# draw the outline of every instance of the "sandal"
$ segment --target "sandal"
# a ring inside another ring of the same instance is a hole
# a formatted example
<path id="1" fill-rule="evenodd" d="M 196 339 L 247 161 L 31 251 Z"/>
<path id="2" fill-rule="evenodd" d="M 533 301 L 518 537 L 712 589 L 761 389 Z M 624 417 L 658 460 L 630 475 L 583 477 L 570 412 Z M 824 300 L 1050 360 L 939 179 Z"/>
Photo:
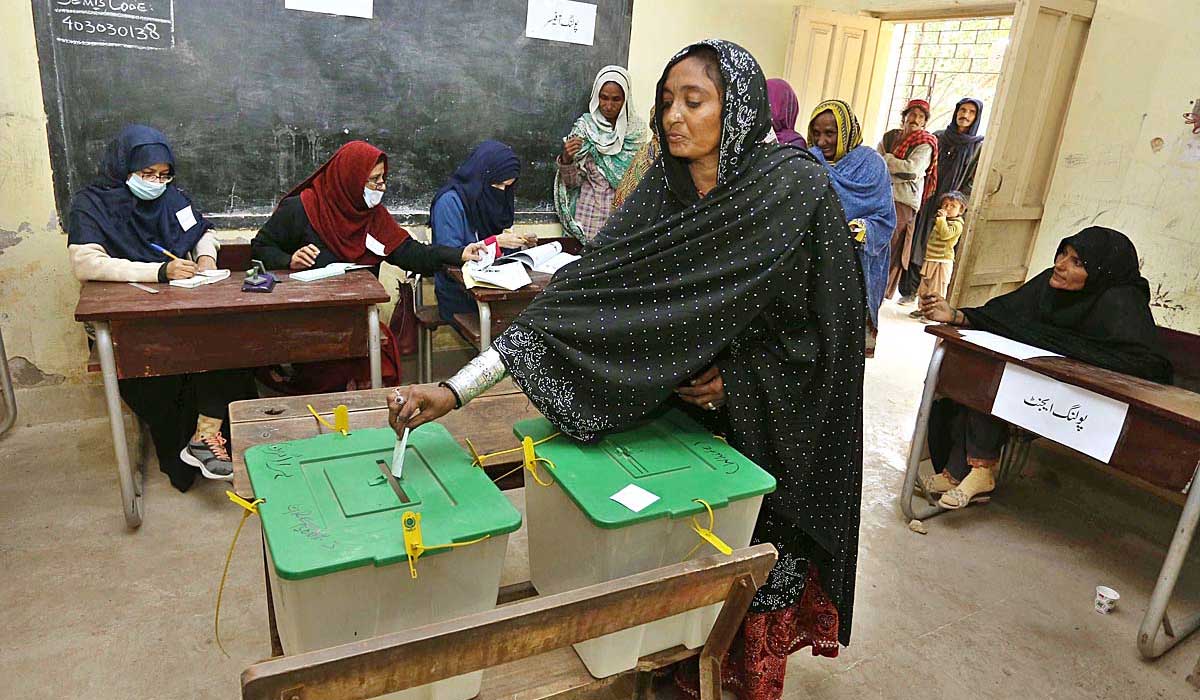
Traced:
<path id="1" fill-rule="evenodd" d="M 920 483 L 922 490 L 928 495 L 940 495 L 954 489 L 957 485 L 946 472 L 939 472 L 923 477 Z"/>
<path id="2" fill-rule="evenodd" d="M 953 488 L 942 495 L 938 502 L 941 507 L 948 509 L 961 509 L 973 503 L 984 503 L 990 501 L 990 493 L 995 487 L 995 481 L 990 468 L 984 467 L 975 467 L 957 487 Z"/>

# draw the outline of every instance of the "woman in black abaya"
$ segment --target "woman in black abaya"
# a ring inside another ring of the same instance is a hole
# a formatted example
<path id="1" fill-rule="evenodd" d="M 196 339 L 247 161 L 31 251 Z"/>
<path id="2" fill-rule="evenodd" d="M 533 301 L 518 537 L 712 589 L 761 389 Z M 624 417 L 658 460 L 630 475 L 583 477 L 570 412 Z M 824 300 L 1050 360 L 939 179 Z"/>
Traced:
<path id="1" fill-rule="evenodd" d="M 861 489 L 863 344 L 865 297 L 862 275 L 840 205 L 822 166 L 807 151 L 765 142 L 773 132 L 764 76 L 753 56 L 735 44 L 713 39 L 685 48 L 670 61 L 659 83 L 654 129 L 665 149 L 623 206 L 614 213 L 580 262 L 564 268 L 491 347 L 441 386 L 402 387 L 391 403 L 391 424 L 398 430 L 430 421 L 467 402 L 509 372 L 546 418 L 567 436 L 586 442 L 631 427 L 679 396 L 724 424 L 728 442 L 776 476 L 779 489 L 765 499 L 754 539 L 777 546 L 781 559 L 754 601 L 737 653 L 727 662 L 724 676 L 744 698 L 779 698 L 787 655 L 811 643 L 814 654 L 836 655 L 839 641 L 848 643 L 852 617 Z"/>
<path id="2" fill-rule="evenodd" d="M 921 299 L 921 311 L 931 320 L 987 331 L 1104 368 L 1161 383 L 1171 383 L 1173 369 L 1162 348 L 1149 306 L 1150 297 L 1149 282 L 1139 274 L 1137 250 L 1123 233 L 1095 225 L 1061 241 L 1053 265 L 1011 293 L 994 298 L 979 308 L 955 309 L 937 294 Z M 922 481 L 927 493 L 940 495 L 939 505 L 952 509 L 961 508 L 994 489 L 994 475 L 1008 431 L 1007 423 L 944 398 L 934 403 L 930 417 L 929 446 L 936 473 Z"/>

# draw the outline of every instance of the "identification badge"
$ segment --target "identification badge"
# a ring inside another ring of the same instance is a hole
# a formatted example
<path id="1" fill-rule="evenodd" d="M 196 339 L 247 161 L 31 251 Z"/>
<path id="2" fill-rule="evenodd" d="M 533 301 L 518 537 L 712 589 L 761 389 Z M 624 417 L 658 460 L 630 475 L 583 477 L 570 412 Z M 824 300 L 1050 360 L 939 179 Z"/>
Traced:
<path id="1" fill-rule="evenodd" d="M 365 243 L 367 249 L 374 254 L 381 257 L 385 257 L 385 247 L 383 243 L 378 240 L 369 233 L 367 233 Z"/>
<path id="2" fill-rule="evenodd" d="M 197 221 L 193 213 L 191 205 L 180 210 L 175 214 L 184 232 L 189 230 L 196 225 Z"/>

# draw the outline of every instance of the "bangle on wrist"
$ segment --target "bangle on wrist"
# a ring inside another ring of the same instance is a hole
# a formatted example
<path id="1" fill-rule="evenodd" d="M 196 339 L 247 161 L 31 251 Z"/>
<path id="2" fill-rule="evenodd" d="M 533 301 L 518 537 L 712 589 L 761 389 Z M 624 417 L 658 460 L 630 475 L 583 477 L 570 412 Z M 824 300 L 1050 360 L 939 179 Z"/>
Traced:
<path id="1" fill-rule="evenodd" d="M 461 399 L 452 385 L 445 381 L 438 382 L 438 386 L 445 388 L 453 395 L 455 402 L 455 410 L 461 408 L 463 404 Z"/>

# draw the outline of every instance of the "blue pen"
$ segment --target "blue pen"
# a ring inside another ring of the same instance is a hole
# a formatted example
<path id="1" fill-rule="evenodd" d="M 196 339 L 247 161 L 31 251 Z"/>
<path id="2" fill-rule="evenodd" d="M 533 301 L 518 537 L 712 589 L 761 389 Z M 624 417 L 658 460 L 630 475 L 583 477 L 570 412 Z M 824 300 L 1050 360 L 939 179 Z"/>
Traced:
<path id="1" fill-rule="evenodd" d="M 148 244 L 158 252 L 168 257 L 173 260 L 179 260 L 180 258 L 172 253 L 161 246 L 152 242 Z"/>

